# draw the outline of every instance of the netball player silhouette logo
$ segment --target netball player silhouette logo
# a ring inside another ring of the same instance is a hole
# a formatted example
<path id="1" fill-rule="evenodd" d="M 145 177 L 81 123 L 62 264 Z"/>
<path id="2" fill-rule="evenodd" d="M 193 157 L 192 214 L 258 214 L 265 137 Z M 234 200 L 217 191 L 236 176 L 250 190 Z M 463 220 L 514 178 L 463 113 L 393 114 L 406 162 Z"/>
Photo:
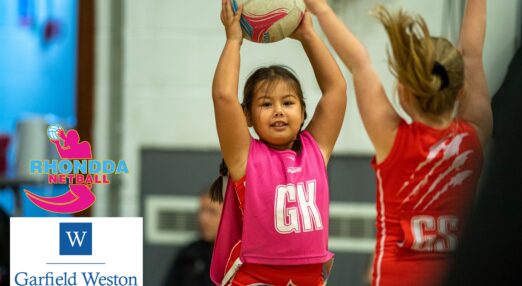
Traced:
<path id="1" fill-rule="evenodd" d="M 92 159 L 92 155 L 91 146 L 89 142 L 85 141 L 80 143 L 80 139 L 79 135 L 77 131 L 73 129 L 69 130 L 66 134 L 62 127 L 58 125 L 51 125 L 48 129 L 48 136 L 51 142 L 55 145 L 57 150 L 59 154 L 62 159 Z"/>
<path id="2" fill-rule="evenodd" d="M 120 160 L 117 164 L 113 160 L 94 161 L 90 143 L 86 141 L 81 142 L 77 130 L 71 129 L 66 132 L 60 125 L 51 125 L 47 130 L 47 134 L 51 142 L 55 147 L 59 155 L 62 160 L 32 160 L 30 166 L 30 172 L 33 174 L 48 174 L 48 184 L 68 184 L 69 188 L 68 191 L 61 195 L 52 197 L 45 197 L 37 195 L 27 190 L 24 190 L 29 200 L 39 207 L 50 212 L 61 213 L 74 213 L 82 211 L 88 208 L 94 204 L 96 198 L 92 191 L 93 184 L 106 184 L 110 183 L 107 176 L 109 174 L 128 173 L 127 167 L 124 160 Z"/>

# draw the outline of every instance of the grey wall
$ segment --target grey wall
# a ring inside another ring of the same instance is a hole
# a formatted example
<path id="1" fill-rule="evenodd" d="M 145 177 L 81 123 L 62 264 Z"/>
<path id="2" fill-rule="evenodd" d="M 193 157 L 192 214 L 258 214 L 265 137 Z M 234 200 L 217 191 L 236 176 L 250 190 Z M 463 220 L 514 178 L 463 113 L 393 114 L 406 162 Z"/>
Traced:
<path id="1" fill-rule="evenodd" d="M 144 213 L 144 202 L 147 195 L 192 195 L 197 196 L 204 186 L 211 183 L 217 175 L 221 157 L 218 151 L 189 151 L 157 149 L 142 149 L 141 154 L 141 198 L 140 213 Z M 332 156 L 328 169 L 330 183 L 331 201 L 356 202 L 374 202 L 375 194 L 375 179 L 370 166 L 370 157 L 338 156 Z M 328 285 L 336 286 L 347 285 L 355 286 L 364 285 L 362 278 L 370 259 L 370 254 L 352 253 L 336 253 L 334 268 Z M 178 247 L 172 246 L 152 245 L 145 241 L 144 250 L 144 285 L 151 286 L 162 285 L 167 270 L 178 250 Z"/>

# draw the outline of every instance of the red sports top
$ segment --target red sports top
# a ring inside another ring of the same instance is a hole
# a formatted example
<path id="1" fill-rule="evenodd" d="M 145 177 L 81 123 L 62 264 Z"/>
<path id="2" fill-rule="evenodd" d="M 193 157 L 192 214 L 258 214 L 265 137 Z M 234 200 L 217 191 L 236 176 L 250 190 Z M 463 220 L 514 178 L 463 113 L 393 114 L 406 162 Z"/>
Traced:
<path id="1" fill-rule="evenodd" d="M 383 162 L 376 164 L 374 158 L 372 165 L 376 173 L 377 185 L 377 237 L 373 273 L 373 285 L 381 286 L 388 285 L 436 285 L 444 275 L 450 252 L 456 249 L 466 213 L 473 199 L 480 174 L 483 157 L 481 144 L 474 128 L 466 122 L 455 120 L 447 129 L 435 129 L 418 122 L 410 124 L 401 121 L 392 150 Z"/>

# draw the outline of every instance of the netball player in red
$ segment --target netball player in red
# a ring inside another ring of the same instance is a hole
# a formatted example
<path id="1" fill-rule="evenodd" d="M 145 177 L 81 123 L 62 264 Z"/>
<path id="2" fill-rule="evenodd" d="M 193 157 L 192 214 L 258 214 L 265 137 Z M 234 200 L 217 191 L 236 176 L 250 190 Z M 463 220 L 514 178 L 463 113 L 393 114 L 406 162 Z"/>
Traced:
<path id="1" fill-rule="evenodd" d="M 403 11 L 392 13 L 380 6 L 373 11 L 374 16 L 382 22 L 390 40 L 389 63 L 392 73 L 396 77 L 399 103 L 412 120 L 410 124 L 400 117 L 391 104 L 367 52 L 363 46 L 336 16 L 324 0 L 305 0 L 310 11 L 316 15 L 331 44 L 353 75 L 358 107 L 365 127 L 377 153 L 372 164 L 376 174 L 377 184 L 377 239 L 373 269 L 373 285 L 437 285 L 444 274 L 451 252 L 456 249 L 467 211 L 474 195 L 482 164 L 482 149 L 492 130 L 492 114 L 482 59 L 486 21 L 486 0 L 468 0 L 458 48 L 454 46 L 447 39 L 431 36 L 426 23 L 421 17 L 410 15 Z"/>

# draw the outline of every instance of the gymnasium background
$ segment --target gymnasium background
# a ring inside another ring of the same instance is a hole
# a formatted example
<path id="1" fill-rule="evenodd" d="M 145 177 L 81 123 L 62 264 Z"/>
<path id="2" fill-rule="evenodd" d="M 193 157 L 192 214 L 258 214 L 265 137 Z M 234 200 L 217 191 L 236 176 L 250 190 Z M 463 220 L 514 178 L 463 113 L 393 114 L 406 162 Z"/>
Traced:
<path id="1" fill-rule="evenodd" d="M 104 0 L 90 1 L 56 0 L 1 0 L 0 8 L 0 133 L 8 134 L 12 139 L 8 154 L 8 173 L 16 177 L 17 124 L 28 118 L 60 118 L 66 125 L 78 127 L 82 139 L 91 138 L 95 158 L 125 159 L 130 171 L 128 175 L 115 178 L 109 187 L 95 186 L 97 200 L 92 210 L 82 215 L 103 216 L 143 216 L 145 225 L 144 250 L 144 285 L 161 285 L 168 267 L 180 246 L 194 238 L 196 226 L 195 213 L 200 189 L 211 182 L 217 174 L 220 157 L 210 91 L 213 73 L 225 40 L 224 30 L 219 19 L 220 0 L 185 1 L 175 0 Z M 374 246 L 374 222 L 375 180 L 369 164 L 372 154 L 372 147 L 363 128 L 357 110 L 350 76 L 345 67 L 338 61 L 349 83 L 348 108 L 344 125 L 329 166 L 332 207 L 330 245 L 337 257 L 329 285 L 364 285 L 363 277 Z M 381 26 L 366 13 L 378 2 L 395 8 L 401 7 L 424 16 L 433 34 L 456 40 L 465 0 L 420 1 L 412 0 L 332 0 L 331 5 L 367 47 L 388 91 L 392 95 L 393 81 L 386 64 L 386 37 Z M 522 0 L 493 1 L 488 2 L 488 25 L 484 59 L 491 96 L 496 93 L 503 81 L 512 58 L 520 46 L 522 21 Z M 276 63 L 288 65 L 296 71 L 302 83 L 310 112 L 314 109 L 320 95 L 312 70 L 300 45 L 295 41 L 288 39 L 278 43 L 262 45 L 244 41 L 242 49 L 241 88 L 248 73 L 258 66 Z M 13 194 L 0 190 L 0 206 L 13 215 Z M 24 202 L 24 216 L 44 216 Z M 50 19 L 55 21 L 59 29 L 55 36 L 53 27 L 46 28 Z M 23 24 L 25 14 L 32 15 L 33 22 Z"/>

